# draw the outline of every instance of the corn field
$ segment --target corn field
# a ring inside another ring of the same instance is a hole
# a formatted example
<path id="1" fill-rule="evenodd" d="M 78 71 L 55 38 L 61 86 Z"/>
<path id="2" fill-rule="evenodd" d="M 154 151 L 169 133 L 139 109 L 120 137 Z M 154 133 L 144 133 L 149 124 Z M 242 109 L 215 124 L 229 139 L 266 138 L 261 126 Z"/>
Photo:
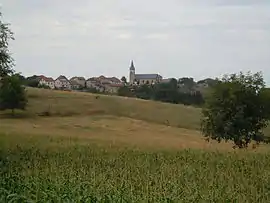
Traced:
<path id="1" fill-rule="evenodd" d="M 54 146 L 49 148 L 34 146 L 25 146 L 21 144 L 10 148 L 2 147 L 0 151 L 0 202 L 254 202 L 270 202 L 270 156 L 266 153 L 237 153 L 205 152 L 197 150 L 171 151 L 146 151 L 86 145 L 88 146 L 75 145 L 67 148 Z"/>

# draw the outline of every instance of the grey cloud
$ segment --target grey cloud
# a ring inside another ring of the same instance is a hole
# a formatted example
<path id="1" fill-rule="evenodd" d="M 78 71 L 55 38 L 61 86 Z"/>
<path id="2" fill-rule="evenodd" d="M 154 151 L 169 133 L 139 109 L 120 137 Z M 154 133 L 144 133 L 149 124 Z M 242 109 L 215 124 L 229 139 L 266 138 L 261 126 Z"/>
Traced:
<path id="1" fill-rule="evenodd" d="M 63 0 L 51 1 L 31 0 L 27 1 L 13 0 L 2 0 L 4 16 L 11 23 L 17 40 L 11 45 L 17 62 L 17 69 L 26 74 L 44 73 L 55 77 L 59 74 L 92 76 L 101 74 L 121 76 L 127 74 L 130 59 L 134 59 L 139 72 L 158 72 L 167 77 L 173 77 L 192 76 L 198 79 L 242 70 L 264 71 L 270 83 L 269 67 L 270 63 L 269 55 L 270 51 L 270 1 L 266 0 L 170 0 L 166 1 L 162 0 L 135 1 L 131 0 L 83 0 L 79 1 Z"/>

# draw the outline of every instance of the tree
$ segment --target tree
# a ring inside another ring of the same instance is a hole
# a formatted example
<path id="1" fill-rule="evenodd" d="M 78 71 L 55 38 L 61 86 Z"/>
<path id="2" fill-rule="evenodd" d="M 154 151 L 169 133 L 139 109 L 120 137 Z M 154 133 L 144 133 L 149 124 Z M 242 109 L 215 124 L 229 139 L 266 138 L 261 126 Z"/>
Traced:
<path id="1" fill-rule="evenodd" d="M 30 77 L 27 77 L 26 80 L 25 84 L 26 82 L 26 86 L 33 87 L 35 88 L 39 86 L 39 77 L 40 76 L 34 75 Z"/>
<path id="2" fill-rule="evenodd" d="M 132 97 L 135 95 L 133 93 L 128 86 L 123 86 L 119 88 L 117 93 L 119 96 Z"/>
<path id="3" fill-rule="evenodd" d="M 191 90 L 194 86 L 196 83 L 195 83 L 193 78 L 183 77 L 184 78 L 180 78 L 178 81 L 178 84 L 183 88 L 189 90 Z"/>
<path id="4" fill-rule="evenodd" d="M 14 114 L 14 109 L 20 109 L 24 110 L 26 106 L 27 102 L 26 92 L 24 87 L 21 84 L 21 82 L 18 76 L 16 75 L 11 75 L 13 76 L 4 77 L 2 80 L 0 90 L 0 110 L 12 109 L 12 114 Z"/>
<path id="5" fill-rule="evenodd" d="M 10 54 L 8 47 L 9 43 L 10 40 L 14 40 L 13 32 L 9 29 L 9 24 L 4 23 L 2 20 L 2 15 L 0 11 L 0 78 L 4 77 L 13 73 L 14 72 L 12 68 L 14 66 L 13 59 Z"/>
<path id="6" fill-rule="evenodd" d="M 245 75 L 241 71 L 240 74 L 233 74 L 229 76 L 225 76 L 212 88 L 210 96 L 206 100 L 206 104 L 202 111 L 203 115 L 201 126 L 201 129 L 204 136 L 221 142 L 221 140 L 229 141 L 230 140 L 234 142 L 239 148 L 246 148 L 251 141 L 253 140 L 258 143 L 264 140 L 264 136 L 262 131 L 267 125 L 269 117 L 268 108 L 269 100 L 266 94 L 264 81 L 261 73 L 257 73 L 253 75 L 249 73 Z"/>
<path id="7" fill-rule="evenodd" d="M 135 93 L 137 98 L 148 100 L 152 99 L 153 97 L 153 91 L 152 87 L 148 86 L 150 85 L 145 84 L 143 85 L 142 85 L 138 87 L 135 88 Z"/>
<path id="8" fill-rule="evenodd" d="M 121 79 L 121 81 L 125 84 L 127 84 L 127 80 L 125 76 L 124 75 Z"/>

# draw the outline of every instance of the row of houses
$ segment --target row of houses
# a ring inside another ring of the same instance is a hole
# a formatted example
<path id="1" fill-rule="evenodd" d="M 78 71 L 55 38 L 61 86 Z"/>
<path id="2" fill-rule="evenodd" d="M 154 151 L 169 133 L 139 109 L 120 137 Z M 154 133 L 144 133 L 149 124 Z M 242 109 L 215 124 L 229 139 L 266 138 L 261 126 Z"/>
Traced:
<path id="1" fill-rule="evenodd" d="M 86 80 L 84 77 L 73 77 L 69 79 L 63 75 L 61 75 L 56 79 L 54 80 L 53 78 L 44 76 L 45 75 L 40 75 L 42 76 L 38 76 L 39 87 L 40 86 L 46 86 L 52 89 L 71 90 L 75 90 L 87 88 L 93 88 L 101 92 L 116 93 L 117 93 L 118 89 L 123 85 L 122 81 L 115 77 L 104 77 L 106 76 L 93 77 Z"/>

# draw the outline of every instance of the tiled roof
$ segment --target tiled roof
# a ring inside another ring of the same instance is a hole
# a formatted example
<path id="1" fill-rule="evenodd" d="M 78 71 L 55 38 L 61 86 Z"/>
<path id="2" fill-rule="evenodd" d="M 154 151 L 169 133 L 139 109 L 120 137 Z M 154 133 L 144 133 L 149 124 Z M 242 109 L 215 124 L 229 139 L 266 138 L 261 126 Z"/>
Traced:
<path id="1" fill-rule="evenodd" d="M 47 82 L 54 82 L 54 79 L 50 77 L 47 77 L 43 75 L 39 76 L 38 75 L 38 80 L 42 80 L 42 79 Z"/>
<path id="2" fill-rule="evenodd" d="M 50 77 L 45 79 L 47 80 L 45 81 L 50 82 L 54 82 L 54 79 Z"/>
<path id="3" fill-rule="evenodd" d="M 106 79 L 106 77 L 102 75 L 97 78 L 99 79 Z"/>
<path id="4" fill-rule="evenodd" d="M 93 77 L 88 79 L 86 80 L 88 81 L 97 81 L 97 78 Z"/>
<path id="5" fill-rule="evenodd" d="M 56 79 L 61 80 L 67 80 L 68 82 L 68 80 L 65 76 L 61 75 Z"/>
<path id="6" fill-rule="evenodd" d="M 136 74 L 135 77 L 135 79 L 156 79 L 158 77 L 162 77 L 160 75 L 156 74 Z"/>
<path id="7" fill-rule="evenodd" d="M 83 77 L 79 77 L 75 76 L 77 77 L 73 77 L 69 80 L 75 80 L 76 79 L 81 80 L 85 80 L 85 78 Z"/>

